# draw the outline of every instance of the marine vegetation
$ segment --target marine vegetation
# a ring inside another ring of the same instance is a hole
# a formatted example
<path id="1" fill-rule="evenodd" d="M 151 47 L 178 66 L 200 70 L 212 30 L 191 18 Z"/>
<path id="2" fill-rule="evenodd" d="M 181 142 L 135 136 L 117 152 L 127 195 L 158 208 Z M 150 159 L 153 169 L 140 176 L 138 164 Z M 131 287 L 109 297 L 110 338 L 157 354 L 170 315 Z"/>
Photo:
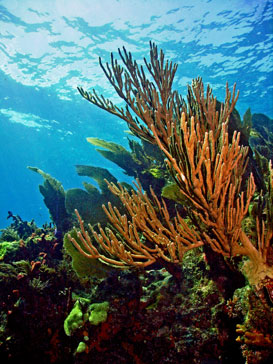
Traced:
<path id="1" fill-rule="evenodd" d="M 99 60 L 102 70 L 125 106 L 116 105 L 95 91 L 88 92 L 79 87 L 80 94 L 92 104 L 124 120 L 130 131 L 139 141 L 129 139 L 129 150 L 115 143 L 91 137 L 86 140 L 96 146 L 99 153 L 122 168 L 125 174 L 135 178 L 133 185 L 118 181 L 109 171 L 101 167 L 76 165 L 77 174 L 96 180 L 98 187 L 84 181 L 84 189 L 74 188 L 65 191 L 61 183 L 35 166 L 28 168 L 44 177 L 43 185 L 39 186 L 54 225 L 46 225 L 39 229 L 33 221 L 29 223 L 10 213 L 13 222 L 9 228 L 3 230 L 0 239 L 0 360 L 6 363 L 18 363 L 22 357 L 28 362 L 81 364 L 93 362 L 102 363 L 149 364 L 204 363 L 271 363 L 273 359 L 273 214 L 272 123 L 265 115 L 253 114 L 247 109 L 242 121 L 235 107 L 238 99 L 235 84 L 231 92 L 227 84 L 224 103 L 218 102 L 209 85 L 205 91 L 201 77 L 194 80 L 189 86 L 186 101 L 173 87 L 177 65 L 165 60 L 164 53 L 150 43 L 150 61 L 144 59 L 145 66 L 139 66 L 127 49 L 119 50 L 120 62 L 111 53 L 111 62 L 104 64 Z"/>
<path id="2" fill-rule="evenodd" d="M 235 130 L 230 137 L 228 131 L 229 118 L 236 104 L 239 94 L 235 94 L 235 85 L 231 94 L 227 85 L 225 102 L 218 111 L 216 100 L 209 85 L 206 92 L 201 78 L 194 79 L 192 87 L 188 87 L 188 103 L 184 101 L 177 91 L 171 89 L 177 66 L 165 61 L 163 51 L 159 56 L 156 45 L 151 44 L 150 63 L 144 60 L 153 82 L 146 76 L 143 67 L 139 67 L 130 54 L 125 49 L 119 53 L 127 70 L 123 69 L 112 56 L 111 65 L 101 66 L 106 76 L 117 93 L 126 103 L 126 109 L 113 105 L 111 101 L 97 95 L 96 91 L 89 93 L 79 88 L 81 95 L 89 101 L 126 121 L 130 129 L 135 135 L 156 145 L 165 153 L 167 167 L 180 192 L 185 198 L 190 222 L 188 223 L 177 213 L 174 219 L 170 217 L 164 200 L 160 201 L 151 189 L 152 200 L 143 192 L 139 181 L 135 185 L 136 190 L 129 191 L 120 184 L 108 183 L 110 191 L 119 197 L 126 208 L 130 219 L 109 204 L 102 207 L 118 234 L 109 228 L 104 230 L 99 227 L 99 233 L 90 226 L 93 238 L 100 245 L 104 252 L 99 252 L 83 227 L 82 221 L 78 213 L 81 229 L 78 234 L 84 246 L 84 250 L 72 237 L 71 240 L 82 254 L 122 268 L 133 266 L 145 267 L 160 259 L 175 263 L 181 262 L 185 253 L 190 250 L 205 245 L 224 257 L 247 257 L 243 269 L 249 281 L 259 290 L 273 278 L 273 269 L 271 261 L 272 249 L 271 242 L 273 234 L 272 204 L 273 200 L 273 179 L 272 162 L 268 162 L 265 191 L 259 191 L 259 199 L 255 219 L 256 225 L 255 236 L 249 237 L 243 227 L 243 221 L 247 214 L 256 189 L 253 173 L 245 176 L 248 148 L 240 144 L 240 133 Z"/>
<path id="3" fill-rule="evenodd" d="M 253 290 L 267 306 L 266 299 L 273 300 L 272 291 L 273 279 L 272 248 L 273 226 L 273 177 L 272 162 L 267 160 L 263 183 L 260 182 L 262 174 L 259 163 L 255 159 L 248 144 L 251 126 L 248 113 L 244 119 L 244 123 L 240 125 L 241 132 L 228 125 L 239 95 L 234 85 L 232 93 L 226 85 L 226 99 L 220 106 L 208 85 L 206 92 L 201 78 L 194 79 L 188 89 L 187 102 L 172 88 L 177 66 L 171 62 L 165 61 L 163 52 L 158 53 L 157 47 L 150 43 L 150 62 L 144 59 L 146 70 L 134 61 L 132 55 L 124 48 L 118 52 L 124 67 L 111 55 L 111 62 L 103 65 L 100 58 L 100 65 L 106 77 L 118 95 L 125 103 L 125 108 L 113 104 L 110 100 L 98 95 L 95 90 L 88 92 L 79 87 L 80 94 L 91 103 L 124 120 L 134 135 L 157 146 L 165 156 L 168 171 L 184 199 L 185 219 L 178 211 L 173 217 L 169 213 L 166 202 L 158 197 L 152 189 L 148 193 L 144 192 L 138 179 L 134 185 L 134 189 L 128 189 L 120 184 L 106 181 L 111 192 L 118 197 L 126 208 L 127 214 L 122 213 L 110 203 L 102 206 L 109 220 L 111 227 L 102 228 L 99 223 L 97 228 L 89 225 L 89 233 L 86 229 L 80 215 L 76 210 L 80 226 L 76 239 L 71 235 L 67 236 L 83 256 L 100 261 L 111 266 L 126 269 L 133 267 L 146 268 L 160 261 L 171 273 L 171 267 L 182 262 L 186 253 L 203 246 L 210 267 L 217 265 L 218 274 L 225 270 L 226 277 L 234 292 L 237 287 L 234 272 L 243 272 Z M 246 343 L 251 343 L 251 335 L 246 335 Z M 251 219 L 251 224 L 246 224 L 246 218 Z M 269 347 L 273 346 L 271 336 Z"/>
<path id="4" fill-rule="evenodd" d="M 83 165 L 76 165 L 76 171 L 79 176 L 84 176 L 92 179 L 96 181 L 99 189 L 94 185 L 88 182 L 83 182 L 84 189 L 78 188 L 72 188 L 65 191 L 60 181 L 36 167 L 29 166 L 28 169 L 41 175 L 44 180 L 43 184 L 39 185 L 39 189 L 44 198 L 44 202 L 50 213 L 50 217 L 55 226 L 59 235 L 62 235 L 73 227 L 75 218 L 74 210 L 78 209 L 82 217 L 91 224 L 95 224 L 98 220 L 104 226 L 107 222 L 107 218 L 101 208 L 102 204 L 105 204 L 110 201 L 122 209 L 122 204 L 117 197 L 110 192 L 107 186 L 106 180 L 117 184 L 117 180 L 106 168 Z M 133 140 L 129 140 L 130 152 L 120 145 L 97 138 L 87 138 L 87 141 L 91 144 L 101 148 L 97 150 L 101 155 L 113 162 L 123 169 L 124 173 L 135 178 L 139 178 L 143 186 L 149 187 L 151 184 L 156 192 L 160 193 L 165 183 L 166 169 L 164 165 L 164 158 L 163 153 L 154 146 L 144 141 L 140 143 Z M 126 183 L 121 183 L 126 187 Z"/>
<path id="5" fill-rule="evenodd" d="M 10 225 L 8 229 L 0 229 L 1 233 L 2 232 L 1 236 L 1 240 L 6 241 L 13 241 L 17 239 L 24 238 L 28 237 L 30 234 L 34 232 L 37 228 L 33 220 L 30 222 L 24 221 L 20 216 L 16 215 L 15 215 L 10 211 L 8 211 L 8 214 L 7 219 L 12 219 L 12 223 Z"/>

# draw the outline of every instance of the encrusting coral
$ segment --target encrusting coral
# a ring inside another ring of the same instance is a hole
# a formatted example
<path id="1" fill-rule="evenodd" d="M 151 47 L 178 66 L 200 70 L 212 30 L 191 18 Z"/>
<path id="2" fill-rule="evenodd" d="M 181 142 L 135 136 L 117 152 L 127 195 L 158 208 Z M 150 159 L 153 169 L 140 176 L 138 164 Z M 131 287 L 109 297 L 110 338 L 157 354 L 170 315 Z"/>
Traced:
<path id="1" fill-rule="evenodd" d="M 164 55 L 162 51 L 158 55 L 157 46 L 150 44 L 150 63 L 144 60 L 152 81 L 146 76 L 143 67 L 138 65 L 124 48 L 119 54 L 126 68 L 122 68 L 112 55 L 110 65 L 103 66 L 100 59 L 100 64 L 107 78 L 117 93 L 126 103 L 126 109 L 117 106 L 94 91 L 89 93 L 79 88 L 81 95 L 95 105 L 125 120 L 133 134 L 158 146 L 165 155 L 169 171 L 187 202 L 190 221 L 189 225 L 179 214 L 172 220 L 169 216 L 166 204 L 160 201 L 151 190 L 152 200 L 143 192 L 138 182 L 135 186 L 137 190 L 129 192 L 120 185 L 108 183 L 109 190 L 119 197 L 126 208 L 130 219 L 108 204 L 108 208 L 102 206 L 113 227 L 104 229 L 99 226 L 99 232 L 90 226 L 92 237 L 84 228 L 83 222 L 78 214 L 81 229 L 78 233 L 81 243 L 81 247 L 73 237 L 69 237 L 80 252 L 87 257 L 99 259 L 105 263 L 122 268 L 130 266 L 146 266 L 160 259 L 175 263 L 181 261 L 185 252 L 190 249 L 205 245 L 225 257 L 245 256 L 249 257 L 244 270 L 250 282 L 259 288 L 273 278 L 273 269 L 269 256 L 272 252 L 273 221 L 272 216 L 273 186 L 273 174 L 271 161 L 268 165 L 268 176 L 267 191 L 260 192 L 260 198 L 263 202 L 264 211 L 256 216 L 256 241 L 251 241 L 242 227 L 242 223 L 247 214 L 255 189 L 254 177 L 250 173 L 246 184 L 243 177 L 246 170 L 248 148 L 240 145 L 240 133 L 235 130 L 231 138 L 228 132 L 228 121 L 237 101 L 239 94 L 235 94 L 235 84 L 231 95 L 227 84 L 225 102 L 218 111 L 216 100 L 209 85 L 205 94 L 201 77 L 193 80 L 192 87 L 188 86 L 188 104 L 184 101 L 177 91 L 171 90 L 177 66 L 164 60 Z M 92 239 L 99 243 L 100 249 L 96 248 Z"/>

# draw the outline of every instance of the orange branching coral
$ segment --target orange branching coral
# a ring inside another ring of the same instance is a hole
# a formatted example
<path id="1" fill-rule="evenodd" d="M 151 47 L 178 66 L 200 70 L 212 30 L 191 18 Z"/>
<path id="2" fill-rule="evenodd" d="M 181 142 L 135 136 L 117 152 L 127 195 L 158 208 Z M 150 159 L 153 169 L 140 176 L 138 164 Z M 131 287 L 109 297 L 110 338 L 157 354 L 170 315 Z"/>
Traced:
<path id="1" fill-rule="evenodd" d="M 164 61 L 164 54 L 162 51 L 158 54 L 157 48 L 154 44 L 150 44 L 150 64 L 145 58 L 144 61 L 154 83 L 146 76 L 143 67 L 138 67 L 137 63 L 133 60 L 132 55 L 123 48 L 123 52 L 119 49 L 119 54 L 127 69 L 121 67 L 111 53 L 111 66 L 107 62 L 105 67 L 99 58 L 99 63 L 107 78 L 121 99 L 125 101 L 127 105 L 126 109 L 114 105 L 110 100 L 98 95 L 94 89 L 92 92 L 87 92 L 80 88 L 78 89 L 82 96 L 90 102 L 103 109 L 126 121 L 130 129 L 135 135 L 151 142 L 155 143 L 154 137 L 151 131 L 151 125 L 156 120 L 166 141 L 168 137 L 169 126 L 173 120 L 181 116 L 181 108 L 187 107 L 177 91 L 172 91 L 172 86 L 175 74 L 177 69 L 177 65 Z M 144 122 L 146 126 L 137 119 L 135 115 Z"/>
<path id="2" fill-rule="evenodd" d="M 187 104 L 177 91 L 171 90 L 177 66 L 164 60 L 164 52 L 158 54 L 157 47 L 150 43 L 150 63 L 144 59 L 150 77 L 145 76 L 144 67 L 138 65 L 124 48 L 119 54 L 126 68 L 121 67 L 111 54 L 111 65 L 103 66 L 100 59 L 100 64 L 107 78 L 117 93 L 127 104 L 125 109 L 115 106 L 112 102 L 97 94 L 94 90 L 90 93 L 78 88 L 81 95 L 95 105 L 125 120 L 133 133 L 139 137 L 157 145 L 165 155 L 168 168 L 174 180 L 192 208 L 193 224 L 187 225 L 178 213 L 172 222 L 164 202 L 160 202 L 151 190 L 152 201 L 142 191 L 138 182 L 135 186 L 137 191 L 129 192 L 120 185 L 107 184 L 111 191 L 119 197 L 127 209 L 130 220 L 109 203 L 108 208 L 103 207 L 113 227 L 104 229 L 99 226 L 99 233 L 90 226 L 92 238 L 84 229 L 83 222 L 79 216 L 81 230 L 78 234 L 82 247 L 72 237 L 71 240 L 82 254 L 122 268 L 129 266 L 146 266 L 161 258 L 169 262 L 180 262 L 187 250 L 206 244 L 221 255 L 230 257 L 238 255 L 247 256 L 252 264 L 245 270 L 255 285 L 267 278 L 273 279 L 273 270 L 268 261 L 268 254 L 273 232 L 272 220 L 273 192 L 271 163 L 269 167 L 268 193 L 261 196 L 261 200 L 267 211 L 257 216 L 257 243 L 252 241 L 242 229 L 242 221 L 246 215 L 255 190 L 254 177 L 250 174 L 245 192 L 242 188 L 242 177 L 246 169 L 248 148 L 239 145 L 240 133 L 235 131 L 230 141 L 227 129 L 230 116 L 238 99 L 234 86 L 232 94 L 226 85 L 226 99 L 220 110 L 209 86 L 205 94 L 201 77 L 193 80 L 192 87 L 188 87 Z M 105 253 L 100 252 L 95 246 L 92 239 L 96 241 Z"/>
<path id="3" fill-rule="evenodd" d="M 246 213 L 255 189 L 254 181 L 251 175 L 245 201 L 243 193 L 239 196 L 241 182 L 243 170 L 245 166 L 246 148 L 239 146 L 239 135 L 235 131 L 231 145 L 228 141 L 228 134 L 225 130 L 226 124 L 222 124 L 221 134 L 215 139 L 212 131 L 201 134 L 199 124 L 195 122 L 194 117 L 191 117 L 190 126 L 187 125 L 185 114 L 183 112 L 180 127 L 180 134 L 174 130 L 172 138 L 169 139 L 169 145 L 168 150 L 164 147 L 157 135 L 157 130 L 153 127 L 153 131 L 159 146 L 168 158 L 167 162 L 169 169 L 181 191 L 194 206 L 195 213 L 206 226 L 212 229 L 218 240 L 212 239 L 204 232 L 204 235 L 213 249 L 225 255 L 231 255 L 231 250 L 236 255 L 239 246 L 235 248 L 242 220 Z"/>
<path id="4" fill-rule="evenodd" d="M 236 331 L 240 336 L 237 337 L 236 341 L 240 343 L 260 347 L 273 349 L 273 343 L 272 338 L 273 337 L 268 334 L 264 334 L 260 332 L 254 331 L 255 332 L 248 331 L 244 325 L 237 324 L 236 327 Z"/>
<path id="5" fill-rule="evenodd" d="M 98 224 L 98 233 L 89 223 L 89 228 L 93 237 L 103 250 L 104 254 L 98 251 L 93 242 L 89 234 L 84 228 L 83 222 L 78 212 L 76 211 L 80 224 L 81 230 L 77 233 L 82 245 L 81 247 L 77 241 L 70 236 L 71 241 L 84 256 L 91 258 L 98 258 L 103 262 L 117 267 L 124 268 L 131 266 L 144 267 L 153 263 L 161 258 L 168 262 L 176 263 L 181 262 L 185 252 L 189 250 L 204 245 L 198 233 L 190 229 L 178 213 L 176 217 L 172 223 L 165 202 L 161 203 L 152 190 L 153 201 L 150 200 L 137 181 L 135 184 L 136 190 L 128 191 L 120 184 L 116 185 L 108 182 L 108 186 L 112 193 L 118 196 L 126 208 L 131 219 L 129 221 L 126 215 L 121 215 L 117 208 L 108 203 L 108 207 L 103 205 L 103 208 L 108 217 L 113 229 L 108 228 L 104 229 Z"/>
<path id="6" fill-rule="evenodd" d="M 258 289 L 263 287 L 272 286 L 273 276 L 272 256 L 273 252 L 272 242 L 273 238 L 273 175 L 272 162 L 270 161 L 268 165 L 267 186 L 267 193 L 263 195 L 261 193 L 258 207 L 259 213 L 256 219 L 256 244 L 252 242 L 245 232 L 241 229 L 240 238 L 242 245 L 248 246 L 248 254 L 250 260 L 246 262 L 243 268 L 251 284 L 255 285 Z M 273 299 L 273 294 L 272 289 L 268 292 L 271 300 Z"/>

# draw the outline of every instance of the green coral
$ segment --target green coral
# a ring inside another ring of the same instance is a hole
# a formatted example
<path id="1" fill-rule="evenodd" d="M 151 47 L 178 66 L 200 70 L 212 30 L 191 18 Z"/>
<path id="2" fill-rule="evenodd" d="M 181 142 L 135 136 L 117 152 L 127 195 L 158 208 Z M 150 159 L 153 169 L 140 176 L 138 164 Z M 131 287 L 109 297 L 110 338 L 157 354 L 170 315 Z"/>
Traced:
<path id="1" fill-rule="evenodd" d="M 72 260 L 72 266 L 75 271 L 79 277 L 87 277 L 94 276 L 98 278 L 105 278 L 111 269 L 111 268 L 102 263 L 97 259 L 88 258 L 83 255 L 75 248 L 73 244 L 68 237 L 67 233 L 64 238 L 64 248 L 69 255 L 71 256 Z M 75 232 L 74 230 L 69 233 L 76 240 L 80 246 L 84 249 L 80 240 L 77 236 L 76 230 Z"/>
<path id="2" fill-rule="evenodd" d="M 25 221 L 23 221 L 21 217 L 19 215 L 15 215 L 10 211 L 8 211 L 8 215 L 7 219 L 12 219 L 12 222 L 9 227 L 8 227 L 4 229 L 0 229 L 1 234 L 0 241 L 12 241 L 21 239 L 25 239 L 32 235 L 37 229 L 37 227 L 33 219 L 31 222 Z"/>
<path id="3" fill-rule="evenodd" d="M 12 242 L 0 242 L 0 261 L 11 262 L 15 260 L 18 255 L 18 252 L 20 248 L 20 244 L 19 241 L 16 241 Z"/>
<path id="4" fill-rule="evenodd" d="M 85 182 L 83 183 L 85 190 L 78 188 L 69 189 L 66 193 L 66 198 L 65 205 L 67 210 L 71 215 L 76 208 L 79 212 L 83 220 L 89 223 L 94 224 L 99 221 L 104 226 L 107 222 L 107 218 L 101 206 L 108 203 L 109 200 L 115 205 L 121 206 L 119 199 L 110 192 L 105 181 L 106 178 L 110 182 L 117 182 L 116 178 L 107 170 L 103 168 L 81 165 L 77 165 L 76 167 L 78 175 L 90 177 L 97 182 L 100 190 L 93 185 Z"/>
<path id="5" fill-rule="evenodd" d="M 135 176 L 135 171 L 138 167 L 138 164 L 134 160 L 131 154 L 123 147 L 115 143 L 106 141 L 98 138 L 90 138 L 92 137 L 86 139 L 90 144 L 104 148 L 105 149 L 96 149 L 102 156 L 116 164 L 120 167 L 130 176 Z"/>
<path id="6" fill-rule="evenodd" d="M 251 134 L 252 128 L 252 117 L 251 113 L 250 108 L 248 108 L 243 117 L 243 122 L 242 129 L 243 133 L 249 141 L 249 138 Z"/>
<path id="7" fill-rule="evenodd" d="M 76 353 L 80 353 L 85 352 L 87 346 L 84 342 L 80 342 L 78 345 L 77 350 L 76 348 Z"/>
<path id="8" fill-rule="evenodd" d="M 273 120 L 263 114 L 252 114 L 251 117 L 252 127 L 249 134 L 249 143 L 252 148 L 257 152 L 269 160 L 273 160 Z"/>
<path id="9" fill-rule="evenodd" d="M 102 156 L 116 164 L 123 169 L 125 174 L 139 179 L 144 189 L 149 191 L 150 186 L 152 186 L 155 192 L 160 193 L 162 187 L 164 186 L 166 178 L 168 178 L 168 173 L 167 173 L 162 152 L 154 145 L 141 139 L 141 144 L 133 140 L 128 139 L 130 150 L 130 152 L 120 145 L 115 143 L 105 141 L 105 140 L 97 138 L 87 138 L 88 142 L 93 145 L 98 146 L 105 149 L 96 149 Z"/>
<path id="10" fill-rule="evenodd" d="M 66 193 L 66 208 L 69 213 L 73 214 L 76 208 L 79 212 L 83 220 L 89 223 L 94 224 L 100 221 L 104 225 L 106 224 L 107 220 L 106 216 L 101 207 L 102 204 L 107 202 L 104 196 L 100 194 L 99 190 L 95 187 L 89 184 L 84 185 L 86 186 L 88 185 L 88 192 L 78 188 L 69 189 Z"/>
<path id="11" fill-rule="evenodd" d="M 109 308 L 109 303 L 105 301 L 101 303 L 94 303 L 90 305 L 90 300 L 81 298 L 75 302 L 74 306 L 64 322 L 64 330 L 67 336 L 72 336 L 75 331 L 83 327 L 85 322 L 89 321 L 91 325 L 98 325 L 101 323 L 106 321 Z"/>
<path id="12" fill-rule="evenodd" d="M 101 207 L 101 205 L 111 201 L 115 204 L 120 205 L 119 199 L 109 192 L 105 178 L 110 182 L 117 182 L 116 178 L 107 170 L 103 168 L 80 165 L 76 165 L 77 173 L 81 176 L 87 176 L 93 179 L 98 183 L 100 190 L 91 184 L 84 182 L 85 191 L 79 188 L 73 188 L 65 191 L 61 183 L 50 175 L 35 167 L 27 167 L 31 170 L 41 175 L 44 179 L 44 184 L 39 186 L 39 190 L 44 197 L 44 202 L 48 209 L 52 220 L 55 224 L 59 232 L 66 232 L 72 228 L 74 219 L 74 210 L 77 209 L 84 220 L 94 224 L 99 220 L 102 224 L 106 224 L 107 219 Z"/>
<path id="13" fill-rule="evenodd" d="M 104 322 L 107 320 L 107 316 L 109 308 L 109 302 L 105 301 L 106 302 L 90 304 L 88 312 L 89 314 L 89 321 L 92 325 L 96 325 L 96 326 L 103 322 Z"/>
<path id="14" fill-rule="evenodd" d="M 30 167 L 29 165 L 28 169 L 41 175 L 44 179 L 44 185 L 39 185 L 39 189 L 41 193 L 44 197 L 44 202 L 48 209 L 50 213 L 52 221 L 54 222 L 56 226 L 58 231 L 62 232 L 67 231 L 72 227 L 72 216 L 67 213 L 65 206 L 65 192 L 63 187 L 61 183 L 50 175 L 46 173 L 40 169 L 36 167 Z"/>
<path id="15" fill-rule="evenodd" d="M 82 304 L 80 300 L 77 300 L 73 308 L 67 317 L 64 322 L 64 330 L 67 336 L 71 336 L 75 330 L 76 330 L 82 327 L 84 323 L 84 317 Z"/>
<path id="16" fill-rule="evenodd" d="M 107 184 L 105 181 L 106 178 L 109 182 L 115 182 L 116 184 L 117 180 L 107 169 L 99 167 L 88 166 L 84 165 L 76 165 L 76 169 L 79 176 L 87 176 L 95 180 L 98 184 L 102 194 L 109 195 L 110 195 L 110 193 L 108 189 Z"/>
<path id="17" fill-rule="evenodd" d="M 162 197 L 172 200 L 181 204 L 185 204 L 185 201 L 188 205 L 188 201 L 186 198 L 181 192 L 179 188 L 176 183 L 170 183 L 163 187 L 162 191 L 161 193 Z"/>
<path id="18" fill-rule="evenodd" d="M 83 182 L 85 190 L 78 188 L 73 188 L 65 191 L 61 183 L 49 174 L 36 167 L 27 167 L 31 170 L 41 175 L 44 179 L 44 184 L 39 186 L 39 190 L 44 197 L 44 202 L 49 210 L 52 221 L 56 224 L 57 230 L 63 233 L 72 228 L 75 217 L 74 212 L 77 209 L 83 220 L 94 225 L 98 220 L 103 227 L 107 224 L 108 220 L 101 206 L 110 202 L 119 209 L 121 213 L 125 213 L 124 208 L 119 199 L 109 191 L 106 179 L 110 182 L 117 183 L 117 179 L 105 168 L 83 165 L 76 165 L 77 175 L 89 177 L 97 182 L 99 189 L 90 183 Z M 101 155 L 121 167 L 127 175 L 132 176 L 139 179 L 144 189 L 148 190 L 151 185 L 155 192 L 159 194 L 166 181 L 166 169 L 162 153 L 156 146 L 141 140 L 141 144 L 129 139 L 130 152 L 120 145 L 97 138 L 86 138 L 90 144 L 103 148 L 97 150 Z M 132 187 L 123 182 L 122 185 L 131 189 Z"/>

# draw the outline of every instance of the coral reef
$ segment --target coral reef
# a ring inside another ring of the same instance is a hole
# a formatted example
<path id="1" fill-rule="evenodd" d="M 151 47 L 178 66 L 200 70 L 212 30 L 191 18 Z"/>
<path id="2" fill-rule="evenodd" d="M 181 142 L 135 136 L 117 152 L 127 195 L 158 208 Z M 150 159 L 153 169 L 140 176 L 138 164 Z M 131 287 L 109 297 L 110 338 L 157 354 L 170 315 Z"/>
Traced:
<path id="1" fill-rule="evenodd" d="M 126 112 L 95 92 L 89 93 L 79 87 L 79 91 L 85 99 L 126 121 L 130 129 L 135 135 L 156 145 L 165 154 L 169 172 L 192 211 L 188 214 L 192 224 L 188 225 L 178 213 L 172 224 L 166 205 L 162 205 L 151 189 L 153 201 L 149 200 L 146 195 L 142 193 L 140 184 L 136 185 L 137 193 L 133 191 L 129 194 L 121 185 L 117 186 L 113 183 L 108 183 L 109 190 L 121 199 L 129 214 L 131 221 L 110 204 L 103 208 L 111 223 L 119 233 L 115 234 L 111 229 L 103 230 L 99 225 L 99 235 L 90 225 L 90 229 L 95 240 L 110 257 L 98 252 L 87 232 L 79 215 L 81 230 L 78 235 L 84 246 L 83 250 L 71 236 L 73 243 L 83 255 L 102 260 L 106 263 L 121 267 L 134 266 L 147 266 L 161 258 L 174 263 L 181 261 L 186 251 L 204 244 L 225 257 L 247 256 L 250 260 L 245 264 L 244 271 L 250 282 L 259 290 L 267 280 L 273 280 L 273 268 L 269 258 L 272 251 L 271 241 L 273 234 L 272 204 L 273 198 L 273 175 L 271 162 L 268 163 L 268 173 L 267 191 L 263 191 L 261 198 L 266 206 L 264 216 L 256 215 L 256 241 L 251 242 L 242 226 L 255 190 L 254 174 L 249 175 L 246 191 L 242 185 L 242 177 L 246 171 L 248 148 L 240 145 L 240 133 L 234 130 L 231 142 L 227 131 L 229 119 L 239 96 L 235 94 L 235 85 L 231 94 L 227 86 L 225 103 L 217 111 L 217 102 L 209 86 L 205 95 L 202 79 L 193 80 L 192 87 L 188 86 L 188 104 L 183 100 L 177 91 L 171 89 L 177 66 L 164 61 L 163 51 L 158 54 L 156 45 L 150 44 L 150 63 L 145 59 L 146 68 L 154 81 L 149 81 L 144 72 L 124 49 L 118 53 L 127 69 L 126 72 L 112 56 L 111 65 L 101 66 L 107 78 L 118 94 L 127 104 Z M 250 134 L 250 116 L 248 111 L 245 116 L 242 128 L 246 137 Z M 135 113 L 143 123 L 133 117 L 131 111 Z M 141 242 L 140 232 L 146 238 Z"/>
<path id="2" fill-rule="evenodd" d="M 178 193 L 185 199 L 187 219 L 181 217 L 178 212 L 174 219 L 169 214 L 164 200 L 161 202 L 151 189 L 152 200 L 143 192 L 139 181 L 135 186 L 136 190 L 127 191 L 123 186 L 108 182 L 108 186 L 111 192 L 118 196 L 127 210 L 127 217 L 110 203 L 103 208 L 113 228 L 104 229 L 99 225 L 97 230 L 89 225 L 91 235 L 86 231 L 82 219 L 76 210 L 81 229 L 77 234 L 81 245 L 70 234 L 68 237 L 81 254 L 90 259 L 97 259 L 114 267 L 126 268 L 130 267 L 146 267 L 162 260 L 172 264 L 181 263 L 186 251 L 204 246 L 209 265 L 216 260 L 220 261 L 218 254 L 225 258 L 222 264 L 231 266 L 244 273 L 254 290 L 261 296 L 263 291 L 272 286 L 273 276 L 272 253 L 273 219 L 273 174 L 271 161 L 263 164 L 266 175 L 266 181 L 261 182 L 262 169 L 256 153 L 256 159 L 251 159 L 250 167 L 247 168 L 247 156 L 252 157 L 252 150 L 248 147 L 252 123 L 250 110 L 246 111 L 242 125 L 237 114 L 231 118 L 238 97 L 235 93 L 235 85 L 232 93 L 226 87 L 226 98 L 219 111 L 218 103 L 209 86 L 205 95 L 203 83 L 201 78 L 193 80 L 192 87 L 188 87 L 187 104 L 177 92 L 171 89 L 177 66 L 165 61 L 163 52 L 158 53 L 157 48 L 154 44 L 150 44 L 150 62 L 144 59 L 145 65 L 150 77 L 146 76 L 143 67 L 139 67 L 125 48 L 118 53 L 126 68 L 123 68 L 111 54 L 111 63 L 104 66 L 100 59 L 100 65 L 108 80 L 119 96 L 127 104 L 126 109 L 115 106 L 112 102 L 97 94 L 95 90 L 88 92 L 79 87 L 79 91 L 86 100 L 126 121 L 132 133 L 138 137 L 155 145 L 165 154 L 168 170 L 178 188 Z M 256 207 L 252 209 L 252 235 L 245 228 L 251 201 Z M 225 267 L 227 280 L 232 280 L 232 276 Z M 238 125 L 242 135 L 241 142 L 238 130 Z M 242 270 L 238 263 L 244 261 Z M 233 123 L 230 129 L 229 124 L 230 118 Z M 256 188 L 259 194 L 254 196 Z"/>
<path id="3" fill-rule="evenodd" d="M 201 78 L 196 79 L 188 89 L 187 103 L 172 86 L 177 66 L 165 60 L 163 52 L 158 53 L 156 45 L 151 44 L 150 61 L 144 60 L 149 77 L 125 49 L 119 52 L 125 69 L 111 56 L 111 65 L 99 63 L 109 81 L 126 104 L 126 108 L 118 107 L 93 91 L 89 93 L 79 88 L 81 95 L 93 104 L 125 120 L 133 134 L 140 139 L 140 143 L 129 140 L 130 151 L 117 144 L 94 138 L 88 138 L 88 142 L 100 148 L 98 152 L 122 168 L 126 174 L 137 179 L 133 187 L 119 181 L 104 168 L 76 165 L 78 174 L 95 180 L 99 188 L 85 181 L 84 189 L 72 189 L 65 191 L 59 181 L 35 167 L 29 168 L 44 177 L 44 184 L 39 187 L 54 223 L 38 228 L 34 221 L 26 222 L 10 212 L 11 226 L 1 231 L 0 244 L 0 361 L 6 363 L 33 362 L 62 364 L 107 363 L 143 364 L 210 363 L 271 363 L 273 359 L 273 318 L 272 271 L 273 261 L 272 234 L 273 172 L 269 158 L 271 151 L 271 136 L 265 135 L 272 125 L 265 117 L 252 115 L 249 109 L 245 114 L 242 123 L 235 106 L 238 95 L 226 88 L 226 98 L 223 104 L 217 101 L 209 86 L 205 94 Z M 266 145 L 264 150 L 259 143 Z"/>

